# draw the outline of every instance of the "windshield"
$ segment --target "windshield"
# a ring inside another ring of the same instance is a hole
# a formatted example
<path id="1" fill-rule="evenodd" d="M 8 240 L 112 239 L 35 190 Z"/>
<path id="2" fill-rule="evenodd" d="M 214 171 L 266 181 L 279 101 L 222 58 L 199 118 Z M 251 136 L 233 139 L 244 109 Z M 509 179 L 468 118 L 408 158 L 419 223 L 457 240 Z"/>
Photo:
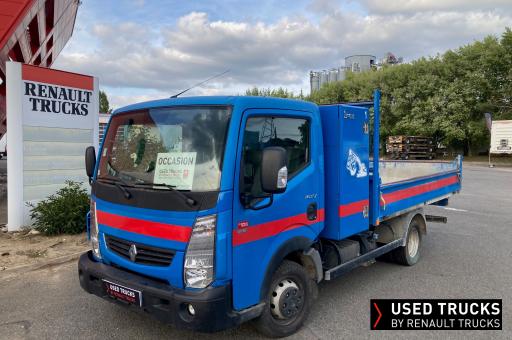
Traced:
<path id="1" fill-rule="evenodd" d="M 210 191 L 219 190 L 222 159 L 225 146 L 226 134 L 231 113 L 230 107 L 222 106 L 195 106 L 191 107 L 156 108 L 145 111 L 125 113 L 113 116 L 105 138 L 97 176 L 98 179 L 117 179 L 128 184 L 146 184 L 158 189 L 168 189 L 167 185 L 178 190 L 193 191 Z"/>

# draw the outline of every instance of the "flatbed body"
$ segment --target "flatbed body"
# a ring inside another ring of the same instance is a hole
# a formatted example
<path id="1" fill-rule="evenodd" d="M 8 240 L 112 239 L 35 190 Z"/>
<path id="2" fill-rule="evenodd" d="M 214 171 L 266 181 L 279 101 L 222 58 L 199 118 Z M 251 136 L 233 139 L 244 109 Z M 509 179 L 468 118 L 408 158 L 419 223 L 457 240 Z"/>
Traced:
<path id="1" fill-rule="evenodd" d="M 460 157 L 451 162 L 429 161 L 388 161 L 390 160 L 379 161 L 380 184 L 378 184 L 378 190 L 380 194 L 379 202 L 371 202 L 376 206 L 377 216 L 373 217 L 373 223 L 391 218 L 422 206 L 443 201 L 461 190 L 462 170 L 462 158 Z M 373 173 L 370 180 L 373 182 Z"/>

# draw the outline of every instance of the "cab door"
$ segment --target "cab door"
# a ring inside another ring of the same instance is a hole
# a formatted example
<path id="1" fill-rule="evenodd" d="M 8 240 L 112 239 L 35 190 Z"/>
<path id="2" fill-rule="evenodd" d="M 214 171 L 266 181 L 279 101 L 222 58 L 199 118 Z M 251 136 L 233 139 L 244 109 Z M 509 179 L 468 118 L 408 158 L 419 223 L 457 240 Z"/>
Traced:
<path id="1" fill-rule="evenodd" d="M 247 110 L 244 114 L 239 136 L 238 161 L 235 179 L 232 244 L 233 248 L 233 303 L 236 310 L 243 309 L 260 302 L 263 281 L 273 255 L 284 244 L 301 238 L 313 241 L 323 226 L 323 196 L 320 191 L 323 184 L 323 167 L 319 165 L 318 159 L 323 159 L 321 143 L 322 139 L 319 121 L 309 112 L 282 110 Z M 286 192 L 269 197 L 261 190 L 261 159 L 264 148 L 272 146 L 283 147 L 287 152 L 288 183 Z"/>

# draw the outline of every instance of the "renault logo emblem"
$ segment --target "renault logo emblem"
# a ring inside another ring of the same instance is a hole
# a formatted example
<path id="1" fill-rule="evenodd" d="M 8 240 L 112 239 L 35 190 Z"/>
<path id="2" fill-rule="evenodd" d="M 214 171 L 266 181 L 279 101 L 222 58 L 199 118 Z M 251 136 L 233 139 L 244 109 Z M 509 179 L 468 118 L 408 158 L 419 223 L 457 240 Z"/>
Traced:
<path id="1" fill-rule="evenodd" d="M 130 259 L 132 262 L 135 262 L 137 254 L 137 248 L 135 244 L 132 244 L 129 249 L 129 253 Z"/>

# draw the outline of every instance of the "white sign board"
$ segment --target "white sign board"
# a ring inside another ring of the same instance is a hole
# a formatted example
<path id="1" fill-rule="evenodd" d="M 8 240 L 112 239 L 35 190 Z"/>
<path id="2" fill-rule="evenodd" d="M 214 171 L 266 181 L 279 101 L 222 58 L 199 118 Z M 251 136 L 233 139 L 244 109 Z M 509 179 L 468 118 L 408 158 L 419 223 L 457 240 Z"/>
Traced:
<path id="1" fill-rule="evenodd" d="M 171 185 L 180 190 L 191 190 L 193 185 L 195 167 L 196 163 L 196 152 L 173 152 L 171 153 L 158 153 L 157 158 L 153 183 L 158 184 L 166 184 Z"/>
<path id="2" fill-rule="evenodd" d="M 512 120 L 503 120 L 499 121 L 492 121 L 491 136 L 491 140 L 490 153 L 495 154 L 512 154 Z"/>
<path id="3" fill-rule="evenodd" d="M 30 208 L 27 203 L 35 203 L 46 198 L 64 186 L 67 179 L 87 183 L 84 160 L 84 151 L 87 146 L 98 146 L 98 82 L 95 77 L 44 68 L 13 62 L 7 62 L 7 113 L 8 129 L 7 142 L 9 150 L 9 156 L 7 160 L 8 182 L 8 230 L 15 230 L 31 224 L 29 216 Z"/>

